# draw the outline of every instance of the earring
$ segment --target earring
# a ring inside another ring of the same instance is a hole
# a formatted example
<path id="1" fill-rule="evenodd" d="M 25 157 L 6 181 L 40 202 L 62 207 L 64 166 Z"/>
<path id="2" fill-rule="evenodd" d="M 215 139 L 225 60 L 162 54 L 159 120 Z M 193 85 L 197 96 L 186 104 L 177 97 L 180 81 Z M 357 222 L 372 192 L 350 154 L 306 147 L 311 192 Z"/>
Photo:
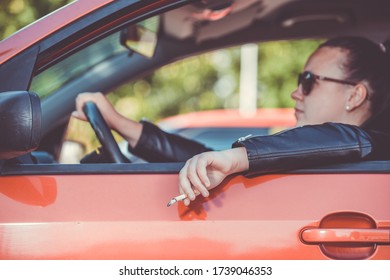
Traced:
<path id="1" fill-rule="evenodd" d="M 351 109 L 349 105 L 346 105 L 345 109 L 348 111 L 350 111 L 350 109 Z"/>

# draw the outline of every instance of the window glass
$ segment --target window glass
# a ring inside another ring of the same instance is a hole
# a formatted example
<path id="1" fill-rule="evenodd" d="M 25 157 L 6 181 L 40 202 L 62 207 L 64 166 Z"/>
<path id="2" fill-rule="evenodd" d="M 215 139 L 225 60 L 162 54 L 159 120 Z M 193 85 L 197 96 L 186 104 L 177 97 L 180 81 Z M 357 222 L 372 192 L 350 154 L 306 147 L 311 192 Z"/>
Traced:
<path id="1" fill-rule="evenodd" d="M 53 93 L 67 83 L 78 77 L 80 75 L 87 72 L 90 68 L 112 56 L 122 52 L 128 52 L 124 47 L 120 45 L 119 34 L 118 32 L 91 45 L 58 63 L 34 77 L 31 85 L 30 90 L 38 94 L 42 100 Z"/>

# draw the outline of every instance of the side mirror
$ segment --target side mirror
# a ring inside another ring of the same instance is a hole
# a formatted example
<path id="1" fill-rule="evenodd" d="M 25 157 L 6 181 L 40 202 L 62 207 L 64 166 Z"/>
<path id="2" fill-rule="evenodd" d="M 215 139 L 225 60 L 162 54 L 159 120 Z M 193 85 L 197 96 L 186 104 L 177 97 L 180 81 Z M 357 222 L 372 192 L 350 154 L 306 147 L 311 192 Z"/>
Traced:
<path id="1" fill-rule="evenodd" d="M 0 92 L 0 159 L 9 159 L 26 154 L 36 149 L 39 145 L 41 128 L 41 109 L 39 97 L 34 93 L 26 91 L 9 91 L 9 92 Z"/>

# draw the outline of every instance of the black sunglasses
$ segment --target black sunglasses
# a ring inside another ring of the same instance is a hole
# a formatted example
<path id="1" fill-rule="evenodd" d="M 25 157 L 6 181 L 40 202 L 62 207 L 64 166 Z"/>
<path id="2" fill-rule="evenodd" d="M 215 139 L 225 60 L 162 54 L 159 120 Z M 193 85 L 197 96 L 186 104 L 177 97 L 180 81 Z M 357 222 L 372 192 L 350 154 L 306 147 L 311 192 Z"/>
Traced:
<path id="1" fill-rule="evenodd" d="M 353 86 L 357 85 L 357 83 L 349 81 L 342 80 L 330 78 L 322 76 L 316 75 L 308 71 L 304 71 L 304 72 L 299 74 L 298 79 L 298 87 L 301 83 L 302 87 L 302 92 L 305 96 L 309 95 L 311 91 L 316 80 L 316 79 L 326 81 L 334 82 L 338 83 L 351 85 Z"/>

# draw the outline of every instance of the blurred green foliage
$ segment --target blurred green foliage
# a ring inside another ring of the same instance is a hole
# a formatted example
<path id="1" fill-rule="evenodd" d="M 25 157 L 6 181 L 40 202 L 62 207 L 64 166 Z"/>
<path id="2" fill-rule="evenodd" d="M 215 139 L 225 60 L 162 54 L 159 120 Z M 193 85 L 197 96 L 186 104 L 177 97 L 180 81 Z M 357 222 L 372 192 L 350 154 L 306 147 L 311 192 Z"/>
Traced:
<path id="1" fill-rule="evenodd" d="M 162 68 L 150 75 L 140 80 L 120 86 L 108 97 L 120 112 L 130 118 L 138 119 L 146 117 L 153 122 L 165 117 L 189 112 L 213 109 L 238 108 L 239 96 L 240 47 L 215 51 L 173 63 Z M 320 41 L 312 40 L 302 40 L 298 41 L 284 41 L 260 43 L 258 49 L 258 91 L 257 106 L 270 108 L 285 107 L 293 107 L 294 103 L 290 96 L 291 92 L 297 87 L 297 78 L 310 54 L 318 45 Z"/>
<path id="2" fill-rule="evenodd" d="M 44 16 L 58 8 L 63 6 L 68 3 L 72 2 L 72 0 L 5 0 L 1 0 L 0 19 L 0 38 L 3 39 L 7 37 L 21 28 L 27 25 L 35 20 Z"/>

